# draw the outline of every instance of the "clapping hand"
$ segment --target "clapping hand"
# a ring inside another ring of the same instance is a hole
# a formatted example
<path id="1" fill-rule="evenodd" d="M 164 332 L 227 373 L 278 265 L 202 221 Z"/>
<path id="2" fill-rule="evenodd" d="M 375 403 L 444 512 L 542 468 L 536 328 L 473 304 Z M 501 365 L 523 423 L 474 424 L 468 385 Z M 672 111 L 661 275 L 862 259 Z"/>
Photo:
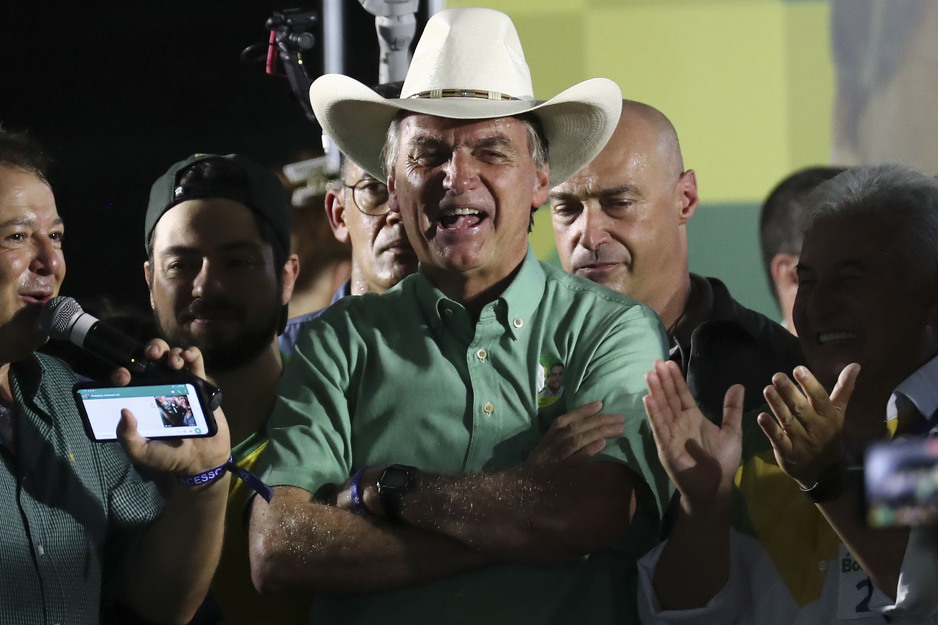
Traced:
<path id="1" fill-rule="evenodd" d="M 804 488 L 809 488 L 815 484 L 825 471 L 843 460 L 845 451 L 843 436 L 844 413 L 861 367 L 854 362 L 843 369 L 830 396 L 822 385 L 805 366 L 796 367 L 793 374 L 801 390 L 785 374 L 777 373 L 763 393 L 775 417 L 763 412 L 757 421 L 771 442 L 778 465 Z"/>
<path id="2" fill-rule="evenodd" d="M 662 465 L 682 495 L 683 506 L 707 506 L 718 493 L 728 494 L 741 457 L 742 441 L 741 425 L 744 389 L 741 385 L 735 385 L 726 392 L 722 426 L 717 425 L 707 419 L 699 409 L 684 380 L 680 370 L 674 362 L 657 360 L 653 370 L 645 375 L 650 394 L 643 399 Z"/>

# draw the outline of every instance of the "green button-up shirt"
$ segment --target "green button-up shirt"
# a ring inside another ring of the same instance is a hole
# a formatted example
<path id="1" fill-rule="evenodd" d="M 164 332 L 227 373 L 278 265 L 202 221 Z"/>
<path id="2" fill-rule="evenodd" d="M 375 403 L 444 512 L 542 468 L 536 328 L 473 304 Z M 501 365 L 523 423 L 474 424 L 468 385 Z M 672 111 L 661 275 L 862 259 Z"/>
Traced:
<path id="1" fill-rule="evenodd" d="M 423 272 L 410 276 L 386 294 L 348 298 L 327 310 L 298 341 L 281 383 L 281 396 L 269 423 L 270 445 L 262 461 L 263 477 L 271 485 L 294 485 L 312 492 L 327 483 L 343 484 L 352 471 L 367 465 L 408 464 L 439 473 L 495 472 L 520 465 L 556 417 L 589 401 L 604 400 L 603 412 L 626 414 L 625 435 L 609 443 L 597 460 L 624 463 L 648 484 L 658 509 L 643 511 L 620 549 L 594 555 L 573 565 L 553 567 L 494 566 L 412 589 L 353 598 L 320 601 L 327 614 L 316 622 L 376 622 L 447 622 L 546 622 L 559 614 L 576 615 L 579 622 L 602 623 L 630 613 L 635 588 L 629 586 L 635 558 L 653 543 L 655 523 L 672 489 L 660 466 L 640 398 L 646 393 L 644 378 L 654 359 L 666 357 L 666 337 L 659 318 L 647 307 L 610 290 L 538 262 L 530 249 L 518 274 L 499 298 L 485 306 L 476 322 L 464 308 L 435 288 Z M 545 368 L 556 362 L 564 364 L 563 394 L 555 403 L 538 408 L 538 391 L 543 388 Z"/>
<path id="2" fill-rule="evenodd" d="M 73 373 L 61 362 L 40 354 L 12 366 L 10 379 L 16 406 L 16 453 L 0 444 L 0 502 L 0 621 L 5 625 L 70 624 L 92 624 L 100 621 L 100 610 L 114 601 L 133 549 L 148 524 L 157 516 L 163 504 L 154 485 L 142 481 L 117 443 L 93 443 L 87 438 L 72 398 Z"/>

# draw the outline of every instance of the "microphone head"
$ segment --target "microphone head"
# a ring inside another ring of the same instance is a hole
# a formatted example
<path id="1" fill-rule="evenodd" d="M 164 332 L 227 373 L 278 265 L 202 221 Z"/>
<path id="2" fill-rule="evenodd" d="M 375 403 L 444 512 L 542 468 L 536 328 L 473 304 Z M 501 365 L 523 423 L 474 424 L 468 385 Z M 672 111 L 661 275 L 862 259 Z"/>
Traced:
<path id="1" fill-rule="evenodd" d="M 40 331 L 51 338 L 63 340 L 70 340 L 71 330 L 77 320 L 84 312 L 75 299 L 64 296 L 56 296 L 45 303 L 40 313 L 38 324 Z"/>

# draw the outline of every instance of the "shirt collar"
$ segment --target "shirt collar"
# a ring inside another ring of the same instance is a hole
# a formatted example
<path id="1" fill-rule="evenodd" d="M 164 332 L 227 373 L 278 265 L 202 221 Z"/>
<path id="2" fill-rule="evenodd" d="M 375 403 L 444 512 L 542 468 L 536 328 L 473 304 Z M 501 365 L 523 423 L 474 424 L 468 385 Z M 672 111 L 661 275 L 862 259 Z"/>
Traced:
<path id="1" fill-rule="evenodd" d="M 707 279 L 695 274 L 690 274 L 690 291 L 683 311 L 672 327 L 668 329 L 672 344 L 677 343 L 680 347 L 681 352 L 688 353 L 693 332 L 701 323 L 714 317 L 714 290 Z"/>
<path id="2" fill-rule="evenodd" d="M 26 404 L 35 405 L 47 410 L 48 406 L 44 398 L 45 393 L 39 392 L 43 387 L 44 370 L 37 354 L 33 353 L 23 360 L 13 363 L 10 369 L 11 385 L 15 399 L 18 391 L 20 399 Z M 49 421 L 48 415 L 41 412 L 39 416 L 45 420 Z"/>
<path id="3" fill-rule="evenodd" d="M 923 415 L 927 418 L 931 418 L 938 410 L 938 385 L 934 384 L 938 377 L 938 356 L 936 356 L 914 372 L 900 384 L 892 394 L 887 404 L 887 420 L 896 419 L 900 413 L 905 412 L 913 406 Z"/>
<path id="4" fill-rule="evenodd" d="M 497 318 L 515 339 L 533 316 L 542 297 L 546 283 L 546 279 L 543 269 L 529 244 L 520 268 L 514 279 L 496 300 L 486 305 L 485 309 L 494 308 Z M 432 283 L 421 268 L 416 276 L 416 291 L 419 304 L 431 327 L 440 328 L 448 322 L 448 312 L 458 308 L 463 308 L 461 304 L 449 298 Z"/>

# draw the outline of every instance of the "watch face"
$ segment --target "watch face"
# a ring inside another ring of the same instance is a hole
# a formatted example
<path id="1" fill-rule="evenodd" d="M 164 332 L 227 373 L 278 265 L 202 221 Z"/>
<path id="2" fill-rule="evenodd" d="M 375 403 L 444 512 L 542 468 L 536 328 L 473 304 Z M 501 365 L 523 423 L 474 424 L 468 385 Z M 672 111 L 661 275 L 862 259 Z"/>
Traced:
<path id="1" fill-rule="evenodd" d="M 392 465 L 386 469 L 381 478 L 381 486 L 385 488 L 395 490 L 404 488 L 409 485 L 412 479 L 412 475 L 408 469 L 404 467 Z"/>
<path id="2" fill-rule="evenodd" d="M 384 486 L 394 489 L 400 488 L 406 485 L 410 477 L 406 472 L 399 470 L 394 470 L 387 473 L 382 481 Z"/>
<path id="3" fill-rule="evenodd" d="M 377 484 L 378 494 L 386 515 L 393 520 L 401 520 L 401 503 L 402 495 L 414 485 L 414 474 L 418 469 L 405 465 L 391 465 L 383 471 Z"/>

